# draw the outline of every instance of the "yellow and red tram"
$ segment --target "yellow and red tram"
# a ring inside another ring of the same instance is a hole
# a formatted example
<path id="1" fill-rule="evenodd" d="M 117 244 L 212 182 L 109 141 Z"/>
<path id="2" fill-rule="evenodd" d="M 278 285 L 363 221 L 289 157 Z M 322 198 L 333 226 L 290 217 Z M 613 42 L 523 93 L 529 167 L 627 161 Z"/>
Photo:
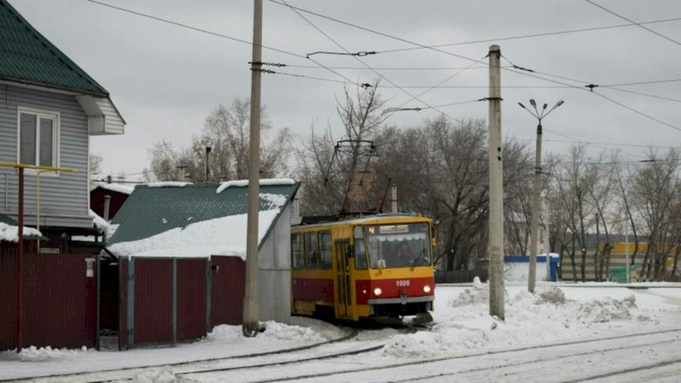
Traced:
<path id="1" fill-rule="evenodd" d="M 405 215 L 380 215 L 368 217 L 323 223 L 292 226 L 291 233 L 292 279 L 292 313 L 298 315 L 324 316 L 353 321 L 378 317 L 397 317 L 415 315 L 429 316 L 434 307 L 434 289 L 433 247 L 435 243 L 432 220 L 421 216 Z"/>

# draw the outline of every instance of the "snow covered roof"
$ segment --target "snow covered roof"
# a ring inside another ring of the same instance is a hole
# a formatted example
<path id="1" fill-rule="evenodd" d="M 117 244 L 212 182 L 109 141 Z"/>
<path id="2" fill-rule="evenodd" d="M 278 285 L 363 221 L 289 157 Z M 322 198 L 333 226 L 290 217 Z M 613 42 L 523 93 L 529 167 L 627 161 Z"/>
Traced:
<path id="1" fill-rule="evenodd" d="M 19 227 L 10 223 L 4 222 L 0 222 L 0 241 L 17 242 L 19 237 L 18 232 Z M 38 238 L 42 237 L 41 232 L 36 229 L 28 227 L 23 227 L 23 238 Z"/>
<path id="2" fill-rule="evenodd" d="M 188 184 L 181 187 L 177 185 L 155 186 L 139 185 L 111 222 L 119 227 L 109 241 L 109 248 L 115 255 L 124 256 L 203 257 L 214 255 L 234 255 L 245 258 L 247 215 L 247 187 L 240 184 L 233 184 L 216 193 L 222 185 L 212 184 Z M 266 238 L 284 208 L 291 200 L 299 185 L 294 182 L 277 182 L 261 182 L 260 192 L 259 221 L 259 244 Z"/>
<path id="3" fill-rule="evenodd" d="M 134 191 L 135 187 L 134 185 L 126 185 L 111 183 L 102 183 L 104 184 L 99 184 L 98 187 L 103 189 L 112 191 L 124 194 L 130 194 Z"/>

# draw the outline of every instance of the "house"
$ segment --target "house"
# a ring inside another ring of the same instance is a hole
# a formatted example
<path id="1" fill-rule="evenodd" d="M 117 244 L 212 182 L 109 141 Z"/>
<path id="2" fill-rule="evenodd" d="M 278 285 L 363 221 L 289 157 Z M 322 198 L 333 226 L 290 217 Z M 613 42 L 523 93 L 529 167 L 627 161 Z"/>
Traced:
<path id="1" fill-rule="evenodd" d="M 98 347 L 98 258 L 88 251 L 79 252 L 70 239 L 74 236 L 100 233 L 93 226 L 93 216 L 89 211 L 89 140 L 91 136 L 124 134 L 125 122 L 105 89 L 34 28 L 5 0 L 0 0 L 0 232 L 0 350 L 21 349 L 25 346 L 80 347 Z M 19 226 L 24 234 L 19 241 Z"/>
<path id="2" fill-rule="evenodd" d="M 110 295 L 121 296 L 118 323 L 135 324 L 134 337 L 128 344 L 140 344 L 145 331 L 141 326 L 148 322 L 156 325 L 148 331 L 157 331 L 160 325 L 168 330 L 164 338 L 153 338 L 154 343 L 166 343 L 175 338 L 170 331 L 171 307 L 183 307 L 184 302 L 212 302 L 207 309 L 205 303 L 187 312 L 186 317 L 181 311 L 175 315 L 177 323 L 200 317 L 207 329 L 218 324 L 240 324 L 243 307 L 246 245 L 248 181 L 232 181 L 219 184 L 193 184 L 170 182 L 138 185 L 111 222 L 117 229 L 107 244 L 107 250 L 117 258 L 108 272 L 103 265 L 102 275 L 134 275 L 130 277 L 116 277 L 111 279 L 123 281 L 119 291 Z M 262 179 L 260 183 L 258 271 L 259 316 L 261 321 L 272 320 L 286 323 L 290 321 L 291 287 L 290 234 L 291 204 L 299 184 L 289 179 Z M 204 269 L 191 281 L 192 289 L 182 281 L 184 263 L 189 268 Z M 126 307 L 132 307 L 130 300 L 135 301 L 133 313 L 126 312 Z M 193 266 L 187 264 L 188 260 L 204 260 Z M 210 267 L 212 271 L 205 282 L 206 267 Z M 152 308 L 137 302 L 150 301 Z M 103 292 L 110 287 L 103 284 Z M 212 286 L 206 293 L 205 285 Z M 106 310 L 102 301 L 102 313 Z M 215 298 L 218 293 L 226 295 Z"/>
<path id="3" fill-rule="evenodd" d="M 0 166 L 0 211 L 18 221 L 19 184 L 17 170 L 7 166 L 16 164 L 75 169 L 75 172 L 59 172 L 25 169 L 24 195 L 24 225 L 38 226 L 46 237 L 80 235 L 92 231 L 93 219 L 89 213 L 89 179 L 88 170 L 89 140 L 91 136 L 124 134 L 125 122 L 112 101 L 109 92 L 91 77 L 34 28 L 5 0 L 0 0 L 0 161 L 4 166 Z M 60 245 L 59 250 L 50 251 L 65 251 Z"/>
<path id="4" fill-rule="evenodd" d="M 115 216 L 129 196 L 134 190 L 134 185 L 125 185 L 113 183 L 103 183 L 98 185 L 90 191 L 90 207 L 92 211 L 100 217 L 110 220 Z M 106 211 L 106 197 L 109 196 L 109 202 L 108 211 Z"/>

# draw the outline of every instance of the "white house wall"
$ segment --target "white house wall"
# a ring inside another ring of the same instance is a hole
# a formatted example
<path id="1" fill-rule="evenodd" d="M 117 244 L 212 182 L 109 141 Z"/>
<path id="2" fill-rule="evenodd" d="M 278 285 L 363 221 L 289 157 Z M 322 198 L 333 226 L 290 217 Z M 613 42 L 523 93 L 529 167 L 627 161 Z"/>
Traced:
<path id="1" fill-rule="evenodd" d="M 42 173 L 40 177 L 40 226 L 92 227 L 92 219 L 88 215 L 88 153 L 89 149 L 87 117 L 74 96 L 6 85 L 0 85 L 0 162 L 17 163 L 17 108 L 21 106 L 60 113 L 59 140 L 59 166 L 65 168 L 74 168 L 78 170 L 74 173 L 62 173 L 57 177 L 49 173 Z M 0 211 L 16 218 L 18 210 L 18 175 L 16 169 L 0 167 Z M 35 225 L 37 208 L 36 193 L 36 175 L 27 169 L 25 179 L 25 203 L 24 207 L 25 221 L 26 225 Z"/>
<path id="2" fill-rule="evenodd" d="M 278 322 L 289 323 L 291 318 L 291 272 L 290 249 L 290 223 L 291 205 L 287 204 L 269 235 L 266 239 L 259 251 L 258 264 L 259 270 L 258 279 L 259 311 L 261 321 L 273 320 Z"/>

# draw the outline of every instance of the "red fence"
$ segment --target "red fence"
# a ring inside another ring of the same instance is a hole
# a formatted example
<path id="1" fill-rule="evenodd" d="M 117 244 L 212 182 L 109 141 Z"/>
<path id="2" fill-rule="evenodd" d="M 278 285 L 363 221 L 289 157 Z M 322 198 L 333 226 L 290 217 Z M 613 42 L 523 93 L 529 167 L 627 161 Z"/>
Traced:
<path id="1" fill-rule="evenodd" d="M 135 257 L 130 259 L 122 258 L 119 263 L 120 286 L 119 321 L 119 346 L 121 350 L 133 347 L 154 344 L 168 344 L 197 339 L 206 335 L 209 314 L 208 295 L 210 261 L 204 258 L 198 259 L 168 258 L 149 258 Z"/>
<path id="2" fill-rule="evenodd" d="M 97 281 L 96 258 L 89 254 L 26 254 L 24 258 L 23 337 L 23 346 L 63 348 L 95 347 L 97 340 Z M 0 247 L 0 351 L 17 348 L 16 330 L 17 318 L 17 255 L 15 246 L 3 243 Z"/>

